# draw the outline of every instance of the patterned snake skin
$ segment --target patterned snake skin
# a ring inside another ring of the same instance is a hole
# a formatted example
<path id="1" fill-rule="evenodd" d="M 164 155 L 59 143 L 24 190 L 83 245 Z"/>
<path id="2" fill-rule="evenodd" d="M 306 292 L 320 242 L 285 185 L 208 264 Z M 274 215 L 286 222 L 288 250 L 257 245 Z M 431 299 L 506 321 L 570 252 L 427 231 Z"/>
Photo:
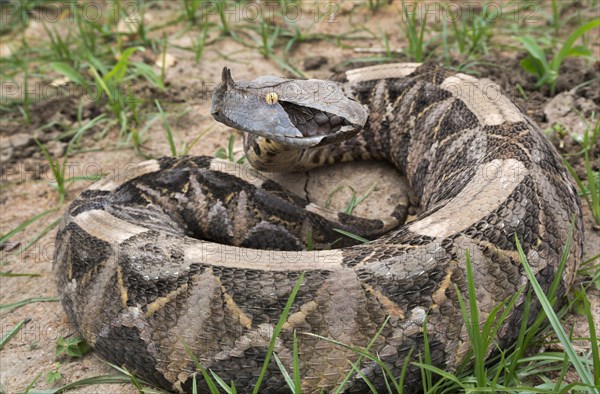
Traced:
<path id="1" fill-rule="evenodd" d="M 306 333 L 314 333 L 354 347 L 366 347 L 381 327 L 381 332 L 370 348 L 398 377 L 409 354 L 414 362 L 423 351 L 424 325 L 427 331 L 433 365 L 453 371 L 461 364 L 470 346 L 455 288 L 466 294 L 465 252 L 470 251 L 481 322 L 495 307 L 528 285 L 514 244 L 517 236 L 541 286 L 548 291 L 567 240 L 570 223 L 575 220 L 570 252 L 557 295 L 561 298 L 571 285 L 582 252 L 583 232 L 579 201 L 560 157 L 539 128 L 490 82 L 430 65 L 393 64 L 350 70 L 334 82 L 263 77 L 251 82 L 234 82 L 228 69 L 214 94 L 212 113 L 215 119 L 249 133 L 245 145 L 247 157 L 258 169 L 304 169 L 335 162 L 370 159 L 387 160 L 406 176 L 423 211 L 416 220 L 378 236 L 404 219 L 397 211 L 388 222 L 362 219 L 322 209 L 288 192 L 253 169 L 209 157 L 165 158 L 141 163 L 134 172 L 96 182 L 72 203 L 58 232 L 54 262 L 62 302 L 70 320 L 100 356 L 167 390 L 191 392 L 191 375 L 197 370 L 182 342 L 186 343 L 202 365 L 246 393 L 256 383 L 276 323 L 302 271 L 306 275 L 273 350 L 288 371 L 293 369 L 293 333 L 297 333 L 302 392 L 330 391 L 340 384 L 358 356 L 350 350 Z M 340 236 L 331 227 L 345 228 L 375 239 L 368 243 L 328 250 L 301 251 L 311 230 L 315 244 L 323 245 Z M 502 349 L 514 341 L 521 323 L 525 298 L 522 292 L 497 335 L 496 344 Z M 286 392 L 285 379 L 272 359 L 260 392 Z M 358 369 L 378 388 L 386 388 L 381 369 L 373 362 L 363 358 Z M 404 382 L 409 393 L 420 388 L 420 370 L 410 365 Z M 348 392 L 363 392 L 368 388 L 356 372 L 344 387 Z M 529 318 L 533 320 L 540 305 L 533 305 Z M 208 390 L 200 376 L 199 390 Z M 319 94 L 306 93 L 315 87 Z"/>

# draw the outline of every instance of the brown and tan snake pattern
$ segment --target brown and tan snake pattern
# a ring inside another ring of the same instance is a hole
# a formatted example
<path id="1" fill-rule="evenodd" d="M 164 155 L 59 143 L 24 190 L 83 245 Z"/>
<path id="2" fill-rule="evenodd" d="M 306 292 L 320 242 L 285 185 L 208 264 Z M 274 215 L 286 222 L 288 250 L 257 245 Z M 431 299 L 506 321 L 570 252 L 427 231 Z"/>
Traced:
<path id="1" fill-rule="evenodd" d="M 165 158 L 145 162 L 125 177 L 104 179 L 83 192 L 71 205 L 58 232 L 54 262 L 62 302 L 69 318 L 98 354 L 155 384 L 174 391 L 191 391 L 191 376 L 197 369 L 182 342 L 186 343 L 204 368 L 235 384 L 239 392 L 249 392 L 257 380 L 275 326 L 299 276 L 306 275 L 273 350 L 289 372 L 293 369 L 293 333 L 297 333 L 302 392 L 330 391 L 341 383 L 358 354 L 307 332 L 363 349 L 381 327 L 381 332 L 370 348 L 398 377 L 409 354 L 414 362 L 422 352 L 426 327 L 433 365 L 454 371 L 464 359 L 470 345 L 461 313 L 456 288 L 466 295 L 465 252 L 470 251 L 481 321 L 497 306 L 528 285 L 514 242 L 517 236 L 541 286 L 547 290 L 555 275 L 573 218 L 574 227 L 568 260 L 558 288 L 560 298 L 570 286 L 582 251 L 583 233 L 579 201 L 560 157 L 536 125 L 502 94 L 495 83 L 430 65 L 394 64 L 352 70 L 334 81 L 295 81 L 266 76 L 251 82 L 234 82 L 228 69 L 213 96 L 213 116 L 220 121 L 249 133 L 245 145 L 247 158 L 259 169 L 304 169 L 335 162 L 372 159 L 390 161 L 408 180 L 423 211 L 416 220 L 381 235 L 406 217 L 400 207 L 388 221 L 366 220 L 320 208 L 294 195 L 249 168 L 210 157 Z M 338 249 L 303 251 L 309 231 L 319 247 L 338 237 L 333 227 L 359 232 L 373 241 Z M 511 344 L 521 324 L 526 292 L 522 292 L 494 341 L 501 349 Z M 286 392 L 286 382 L 272 359 L 260 392 Z M 386 388 L 380 367 L 364 357 L 358 368 L 377 388 Z M 420 388 L 419 368 L 409 365 L 405 382 L 407 393 Z M 344 388 L 351 393 L 368 389 L 360 375 L 354 372 Z M 323 89 L 327 94 L 307 95 L 310 86 Z M 533 319 L 540 306 L 535 304 L 528 318 Z M 207 389 L 199 374 L 200 391 Z"/>

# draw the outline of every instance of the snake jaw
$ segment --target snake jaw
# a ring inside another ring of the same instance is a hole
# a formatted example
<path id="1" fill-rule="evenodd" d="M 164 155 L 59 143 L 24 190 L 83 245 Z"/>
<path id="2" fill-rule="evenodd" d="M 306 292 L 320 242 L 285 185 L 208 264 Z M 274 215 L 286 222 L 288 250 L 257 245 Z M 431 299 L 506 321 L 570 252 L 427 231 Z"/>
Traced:
<path id="1" fill-rule="evenodd" d="M 236 129 L 273 140 L 294 148 L 307 148 L 343 140 L 349 138 L 360 130 L 366 122 L 367 114 L 362 105 L 347 97 L 338 86 L 330 81 L 314 80 L 293 80 L 272 76 L 261 77 L 249 82 L 233 80 L 230 69 L 224 68 L 222 72 L 222 80 L 213 93 L 212 100 L 211 114 L 215 120 Z"/>

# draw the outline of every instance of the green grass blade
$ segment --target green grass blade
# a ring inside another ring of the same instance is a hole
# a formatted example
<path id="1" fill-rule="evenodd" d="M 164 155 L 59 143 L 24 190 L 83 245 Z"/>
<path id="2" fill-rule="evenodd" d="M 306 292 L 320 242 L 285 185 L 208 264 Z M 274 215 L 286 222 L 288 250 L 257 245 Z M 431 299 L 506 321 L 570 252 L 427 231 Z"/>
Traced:
<path id="1" fill-rule="evenodd" d="M 584 390 L 588 392 L 597 392 L 592 390 L 598 390 L 598 387 L 596 387 L 592 386 L 592 387 L 584 385 L 580 383 L 571 383 L 565 386 L 564 386 L 560 392 L 560 394 L 567 394 L 583 392 Z"/>
<path id="2" fill-rule="evenodd" d="M 564 377 L 570 365 L 568 361 L 568 357 L 567 354 L 563 354 L 562 365 L 561 371 L 560 372 L 557 378 L 555 378 L 556 381 L 554 387 L 554 391 L 556 392 L 560 392 L 560 388 L 561 388 Z"/>
<path id="3" fill-rule="evenodd" d="M 577 39 L 588 31 L 598 27 L 600 27 L 600 19 L 595 19 L 577 28 L 567 39 L 561 48 L 559 52 L 554 58 L 551 63 L 551 68 L 557 72 L 562 62 L 568 55 Z"/>
<path id="4" fill-rule="evenodd" d="M 418 366 L 422 370 L 426 370 L 430 372 L 430 373 L 434 373 L 438 375 L 447 380 L 451 381 L 457 385 L 463 390 L 467 390 L 468 386 L 467 386 L 458 378 L 452 374 L 434 366 L 428 363 L 413 362 L 412 365 Z"/>
<path id="5" fill-rule="evenodd" d="M 188 155 L 193 146 L 204 136 L 208 134 L 214 127 L 217 123 L 215 122 L 201 132 L 190 142 L 185 144 L 182 154 L 184 156 Z"/>
<path id="6" fill-rule="evenodd" d="M 139 393 L 144 393 L 144 390 L 141 383 L 140 384 L 139 379 L 124 366 L 122 367 L 109 363 L 106 363 L 109 365 L 120 372 L 126 377 L 129 379 L 129 383 L 130 383 L 135 386 Z"/>
<path id="7" fill-rule="evenodd" d="M 219 386 L 228 394 L 233 394 L 233 391 L 231 387 L 220 377 L 213 371 L 209 371 L 211 372 L 211 374 Z"/>
<path id="8" fill-rule="evenodd" d="M 108 74 L 104 75 L 103 79 L 107 84 L 111 81 L 118 83 L 122 81 L 125 75 L 127 68 L 129 64 L 129 58 L 134 52 L 139 50 L 143 51 L 146 50 L 142 47 L 130 47 L 125 50 L 121 55 L 118 61 L 113 68 Z"/>
<path id="9" fill-rule="evenodd" d="M 300 393 L 296 391 L 296 390 L 294 381 L 293 381 L 285 367 L 277 355 L 278 354 L 273 354 L 273 356 L 279 369 L 283 376 L 286 383 L 290 389 L 293 394 Z"/>
<path id="10" fill-rule="evenodd" d="M 496 335 L 502 324 L 507 319 L 509 314 L 513 308 L 517 300 L 521 295 L 525 289 L 525 287 L 518 289 L 513 296 L 509 297 L 508 302 L 504 302 L 497 305 L 490 313 L 484 324 L 484 338 L 486 339 L 485 348 L 487 348 L 490 343 Z M 501 313 L 499 318 L 495 319 L 500 309 L 503 309 L 502 313 Z M 494 323 L 498 323 L 495 326 Z"/>
<path id="11" fill-rule="evenodd" d="M 350 188 L 352 191 L 352 196 L 345 210 L 344 211 L 345 213 L 351 215 L 356 207 L 368 197 L 373 191 L 376 185 L 377 184 L 372 184 L 367 191 L 361 198 L 357 198 L 355 190 L 351 187 Z"/>
<path id="12" fill-rule="evenodd" d="M 228 160 L 232 162 L 236 161 L 235 160 L 234 155 L 234 151 L 235 135 L 236 134 L 232 133 L 229 138 L 228 143 L 228 150 L 227 148 L 228 156 Z"/>
<path id="13" fill-rule="evenodd" d="M 48 225 L 43 229 L 32 239 L 19 249 L 18 253 L 23 253 L 49 232 L 55 227 L 62 221 L 62 218 L 58 218 Z"/>
<path id="14" fill-rule="evenodd" d="M 92 74 L 97 85 L 99 85 L 104 93 L 106 94 L 110 102 L 113 102 L 113 96 L 105 81 L 102 78 L 94 66 L 90 64 L 90 71 Z"/>
<path id="15" fill-rule="evenodd" d="M 426 315 L 423 324 L 423 332 L 424 354 L 424 362 L 428 365 L 432 365 L 431 352 L 428 333 L 427 328 L 427 317 Z M 433 385 L 432 375 L 430 370 L 425 369 L 421 369 L 421 376 L 422 376 L 424 392 L 428 392 Z M 419 357 L 420 360 L 420 354 Z"/>
<path id="16" fill-rule="evenodd" d="M 29 304 L 37 302 L 59 302 L 61 299 L 54 297 L 33 297 L 13 303 L 7 304 L 0 304 L 0 313 L 4 313 L 9 312 Z"/>
<path id="17" fill-rule="evenodd" d="M 587 188 L 581 179 L 577 174 L 575 170 L 570 164 L 567 160 L 563 160 L 568 170 L 572 177 L 575 181 L 579 189 L 586 201 L 591 210 L 593 205 L 593 204 L 591 199 L 588 192 L 587 194 L 586 192 Z"/>
<path id="18" fill-rule="evenodd" d="M 513 393 L 525 393 L 527 394 L 532 393 L 557 394 L 547 388 L 542 388 L 527 386 L 518 386 L 516 387 L 504 388 L 500 387 L 496 388 L 488 387 L 485 388 L 475 387 L 474 388 L 468 387 L 464 390 L 464 393 L 495 393 L 493 394 L 504 392 L 512 394 Z"/>
<path id="19" fill-rule="evenodd" d="M 159 111 L 162 121 L 165 133 L 170 148 L 170 152 L 173 157 L 177 157 L 177 152 L 175 144 L 170 126 L 161 106 L 158 100 L 155 100 L 155 104 L 157 108 Z"/>
<path id="20" fill-rule="evenodd" d="M 0 246 L 7 241 L 13 236 L 26 228 L 31 224 L 35 222 L 48 214 L 56 211 L 56 208 L 53 208 L 42 212 L 36 215 L 31 218 L 24 221 L 12 230 L 5 234 L 0 237 Z"/>
<path id="21" fill-rule="evenodd" d="M 102 61 L 92 54 L 92 53 L 88 52 L 85 57 L 87 61 L 91 67 L 96 69 L 95 71 L 99 70 L 102 75 L 108 74 L 108 70 L 106 66 Z"/>
<path id="22" fill-rule="evenodd" d="M 94 182 L 99 180 L 101 179 L 101 175 L 99 174 L 95 174 L 93 175 L 77 176 L 71 177 L 65 180 L 65 181 L 70 183 L 80 181 Z"/>
<path id="23" fill-rule="evenodd" d="M 370 242 L 370 241 L 360 236 L 344 230 L 336 228 L 333 228 L 333 230 L 339 233 L 348 237 L 356 240 L 360 242 L 365 243 Z"/>
<path id="24" fill-rule="evenodd" d="M 294 393 L 301 393 L 301 381 L 299 365 L 299 357 L 297 337 L 296 331 L 294 329 L 293 336 L 293 363 Z"/>
<path id="25" fill-rule="evenodd" d="M 475 372 L 479 388 L 480 387 L 484 387 L 486 383 L 485 356 L 487 350 L 484 346 L 479 324 L 479 312 L 477 302 L 477 297 L 474 280 L 473 271 L 469 250 L 467 248 L 466 253 L 466 263 L 467 279 L 469 303 L 470 321 L 472 326 L 471 330 L 472 334 L 472 344 L 475 357 Z"/>
<path id="26" fill-rule="evenodd" d="M 492 369 L 492 371 L 495 366 L 497 370 L 495 374 L 493 375 L 492 380 L 489 386 L 493 387 L 497 387 L 499 379 L 507 364 L 506 365 L 505 351 L 496 347 L 496 349 L 500 354 L 500 359 L 498 363 L 490 369 Z"/>
<path id="27" fill-rule="evenodd" d="M 521 360 L 525 352 L 526 345 L 524 346 L 527 330 L 527 325 L 529 317 L 529 313 L 531 308 L 531 300 L 532 298 L 531 291 L 527 291 L 526 297 L 523 309 L 523 314 L 520 328 L 518 337 L 516 342 L 515 349 L 513 353 L 513 360 Z M 514 380 L 517 381 L 516 369 L 518 365 L 517 361 L 512 361 L 509 365 L 507 372 L 505 374 L 505 380 L 507 384 Z"/>
<path id="28" fill-rule="evenodd" d="M 527 277 L 542 306 L 547 318 L 569 357 L 570 361 L 573 365 L 583 383 L 593 388 L 594 381 L 588 369 L 583 366 L 581 360 L 575 351 L 569 339 L 555 313 L 552 306 L 538 282 L 529 264 L 518 239 L 515 234 L 515 238 L 518 252 Z M 596 392 L 600 392 L 596 388 Z"/>
<path id="29" fill-rule="evenodd" d="M 560 279 L 562 276 L 566 267 L 566 263 L 569 257 L 570 251 L 570 247 L 572 242 L 575 223 L 576 218 L 574 214 L 569 227 L 565 244 L 562 251 L 561 259 L 557 268 L 554 279 L 551 284 L 549 288 L 548 294 L 548 298 L 553 306 L 555 302 L 555 294 L 557 290 L 560 283 Z"/>
<path id="30" fill-rule="evenodd" d="M 598 260 L 600 260 L 600 254 L 597 254 L 592 257 L 581 263 L 581 266 L 585 266 L 585 268 L 586 270 L 592 267 L 586 267 L 595 261 Z M 596 267 L 600 267 L 597 263 Z"/>
<path id="31" fill-rule="evenodd" d="M 403 365 L 401 371 L 400 377 L 399 377 L 397 385 L 402 389 L 403 389 L 407 371 L 408 371 L 408 366 L 410 365 L 410 361 L 412 354 L 414 351 L 414 345 L 409 351 L 406 357 L 405 357 Z"/>
<path id="32" fill-rule="evenodd" d="M 281 330 L 286 321 L 296 296 L 301 285 L 304 279 L 304 273 L 302 273 L 298 279 L 290 295 L 282 313 L 280 316 L 278 323 L 275 327 L 273 333 L 263 365 L 259 376 L 255 386 L 253 390 L 253 394 L 257 394 L 259 392 L 260 386 L 265 375 L 272 355 L 274 350 L 275 344 Z"/>
<path id="33" fill-rule="evenodd" d="M 29 383 L 24 392 L 24 394 L 28 394 L 33 393 L 31 390 L 40 377 L 42 373 L 43 372 L 39 372 L 30 383 Z"/>
<path id="34" fill-rule="evenodd" d="M 590 196 L 591 203 L 589 207 L 596 222 L 596 224 L 600 224 L 600 186 L 597 182 L 598 178 L 597 178 L 594 170 L 593 170 L 591 161 L 590 161 L 587 149 L 584 155 L 584 161 L 585 165 L 588 189 Z M 599 163 L 600 165 L 600 158 Z"/>
<path id="35" fill-rule="evenodd" d="M 545 70 L 540 62 L 536 59 L 532 57 L 526 57 L 520 61 L 520 66 L 527 72 L 538 77 L 540 80 L 545 74 Z"/>
<path id="36" fill-rule="evenodd" d="M 531 56 L 539 61 L 543 66 L 544 70 L 548 70 L 549 66 L 544 51 L 537 43 L 532 37 L 527 36 L 523 37 L 516 37 L 523 45 L 527 51 Z"/>
<path id="37" fill-rule="evenodd" d="M 460 307 L 467 330 L 468 335 L 471 342 L 471 350 L 475 357 L 474 366 L 474 370 L 478 387 L 483 387 L 486 385 L 487 375 L 485 368 L 485 360 L 486 350 L 479 325 L 479 313 L 477 303 L 471 260 L 468 248 L 466 251 L 466 266 L 467 286 L 469 307 L 468 311 L 466 306 L 465 301 L 459 288 L 455 284 L 455 290 L 457 294 Z"/>
<path id="38" fill-rule="evenodd" d="M 22 273 L 4 272 L 0 272 L 0 277 L 39 277 L 43 275 L 36 273 Z"/>
<path id="39" fill-rule="evenodd" d="M 164 91 L 165 87 L 164 83 L 161 78 L 161 76 L 157 75 L 153 68 L 149 65 L 139 62 L 131 62 L 131 66 L 135 73 L 135 74 L 143 77 L 154 86 L 158 88 L 162 91 Z"/>
<path id="40" fill-rule="evenodd" d="M 55 180 L 57 189 L 59 194 L 59 201 L 61 205 L 64 201 L 65 197 L 64 178 L 64 172 L 66 169 L 66 165 L 61 166 L 58 161 L 53 159 L 45 145 L 40 142 L 36 137 L 34 140 L 42 152 L 45 158 L 49 164 Z M 65 154 L 65 160 L 67 158 Z"/>
<path id="41" fill-rule="evenodd" d="M 69 390 L 80 387 L 84 387 L 96 385 L 111 384 L 120 384 L 131 383 L 130 377 L 125 375 L 103 375 L 99 376 L 96 376 L 79 380 L 54 389 L 35 391 L 29 391 L 29 394 L 56 394 L 66 392 Z M 149 393 L 145 389 L 144 393 Z"/>
<path id="42" fill-rule="evenodd" d="M 378 394 L 378 392 L 374 385 L 371 383 L 369 379 L 365 376 L 361 370 L 357 368 L 357 367 L 354 363 L 350 363 L 352 370 L 350 371 L 353 371 L 358 374 L 365 383 L 369 388 L 370 389 L 370 393 L 374 394 Z"/>
<path id="43" fill-rule="evenodd" d="M 0 340 L 0 350 L 2 350 L 5 345 L 10 341 L 10 339 L 14 337 L 25 325 L 26 324 L 31 321 L 31 318 L 26 318 L 17 323 L 14 327 L 4 334 Z"/>
<path id="44" fill-rule="evenodd" d="M 314 249 L 314 245 L 312 235 L 312 228 L 307 228 L 306 231 L 306 249 L 307 251 L 311 251 Z"/>
<path id="45" fill-rule="evenodd" d="M 594 317 L 592 313 L 592 308 L 584 289 L 582 288 L 580 291 L 580 297 L 584 304 L 583 310 L 586 316 L 588 323 L 590 335 L 590 339 L 591 349 L 593 364 L 593 371 L 594 383 L 596 387 L 600 387 L 600 361 L 599 346 L 597 334 L 596 329 L 594 322 Z"/>
<path id="46" fill-rule="evenodd" d="M 195 365 L 197 370 L 199 370 L 202 374 L 206 383 L 211 394 L 220 394 L 220 392 L 216 385 L 214 381 L 203 366 L 201 364 L 190 348 L 187 344 L 182 337 L 179 337 L 180 342 L 182 343 L 186 352 L 190 357 L 193 361 Z"/>
<path id="47" fill-rule="evenodd" d="M 388 323 L 390 316 L 388 316 L 384 321 L 382 325 L 371 339 L 364 350 L 367 353 L 375 343 L 378 337 L 380 337 L 381 333 L 385 327 Z M 337 390 L 334 392 L 337 394 L 341 393 L 345 385 L 352 375 L 352 369 L 346 375 L 343 381 L 339 384 Z M 364 357 L 360 354 L 356 361 L 352 364 L 352 368 L 357 370 L 361 363 Z"/>
<path id="48" fill-rule="evenodd" d="M 595 19 L 577 28 L 567 39 L 559 51 L 552 60 L 549 66 L 550 68 L 550 72 L 553 77 L 550 82 L 550 86 L 551 94 L 554 95 L 556 86 L 556 80 L 559 73 L 560 67 L 565 58 L 572 54 L 573 45 L 578 38 L 590 30 L 600 26 L 600 19 Z M 577 53 L 583 53 L 580 49 Z"/>
<path id="49" fill-rule="evenodd" d="M 398 383 L 395 379 L 393 374 L 388 365 L 377 357 L 362 349 L 348 345 L 330 338 L 325 337 L 320 335 L 307 332 L 301 334 L 313 337 L 332 343 L 336 345 L 354 352 L 376 363 L 382 370 L 384 372 L 384 376 L 390 377 L 394 386 L 394 390 L 399 393 L 402 393 L 402 388 L 398 384 Z"/>
<path id="50" fill-rule="evenodd" d="M 69 65 L 65 63 L 59 62 L 53 62 L 49 64 L 50 68 L 66 77 L 73 82 L 75 82 L 87 88 L 87 82 L 80 72 L 75 69 Z"/>

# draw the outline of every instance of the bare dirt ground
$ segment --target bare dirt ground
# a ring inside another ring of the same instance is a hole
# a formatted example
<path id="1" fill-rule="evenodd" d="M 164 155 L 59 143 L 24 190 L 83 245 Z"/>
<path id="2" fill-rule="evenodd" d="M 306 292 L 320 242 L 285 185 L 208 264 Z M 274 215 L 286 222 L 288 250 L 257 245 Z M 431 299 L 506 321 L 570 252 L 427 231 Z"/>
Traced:
<path id="1" fill-rule="evenodd" d="M 264 74 L 285 75 L 275 62 L 265 59 L 259 52 L 230 39 L 224 39 L 206 47 L 201 61 L 196 65 L 193 53 L 182 48 L 190 46 L 199 32 L 186 30 L 183 22 L 166 28 L 170 45 L 167 53 L 177 61 L 166 69 L 167 91 L 159 92 L 142 83 L 136 86 L 138 94 L 149 101 L 148 111 L 153 111 L 153 99 L 158 98 L 167 112 L 177 145 L 190 140 L 215 123 L 209 115 L 211 87 L 218 83 L 223 66 L 232 67 L 234 79 L 251 79 Z M 76 99 L 67 97 L 59 100 L 41 102 L 34 107 L 32 124 L 26 127 L 7 119 L 0 134 L 2 166 L 0 195 L 1 233 L 5 234 L 22 222 L 45 210 L 56 206 L 57 195 L 50 184 L 52 176 L 32 137 L 36 135 L 59 157 L 65 152 L 66 142 L 54 139 L 61 133 L 60 127 L 38 128 L 52 119 L 72 123 L 77 114 Z M 8 393 L 22 392 L 40 374 L 35 390 L 47 389 L 86 377 L 115 373 L 112 369 L 91 353 L 80 359 L 62 359 L 59 371 L 63 377 L 56 383 L 47 383 L 45 377 L 56 366 L 55 349 L 57 338 L 75 334 L 58 302 L 36 302 L 1 315 L 1 332 L 2 336 L 21 320 L 31 319 L 0 353 L 0 391 Z M 590 79 L 599 72 L 598 62 L 592 65 L 578 60 L 567 61 L 558 86 L 559 96 L 549 99 L 546 91 L 538 92 L 533 86 L 534 80 L 520 69 L 518 61 L 522 54 L 498 52 L 490 55 L 476 67 L 476 71 L 502 85 L 521 107 L 545 129 L 558 122 L 569 126 L 571 134 L 549 133 L 561 153 L 572 153 L 578 149 L 571 135 L 582 133 L 584 127 L 573 108 L 587 116 L 600 105 L 598 83 L 574 90 L 570 89 Z M 3 272 L 40 274 L 36 277 L 0 277 L 0 305 L 35 297 L 58 297 L 51 270 L 55 229 L 47 234 L 22 255 L 16 255 L 10 250 L 27 242 L 64 212 L 66 204 L 11 239 L 14 244 L 2 248 Z M 359 215 L 370 216 L 385 215 L 393 205 L 387 204 L 396 198 L 397 175 L 387 166 L 366 164 L 361 174 L 354 169 L 329 170 L 315 178 L 311 195 L 318 202 L 323 204 L 331 190 L 341 184 L 352 186 L 360 197 L 374 184 L 374 191 L 354 212 Z M 129 170 L 144 159 L 128 145 L 119 141 L 118 131 L 109 129 L 107 137 L 99 138 L 99 130 L 94 130 L 82 140 L 80 152 L 68 158 L 70 175 L 80 176 Z M 306 14 L 298 23 L 310 27 L 314 33 L 348 32 L 357 26 L 388 32 L 391 48 L 404 48 L 405 36 L 398 22 L 398 11 L 395 7 L 384 8 L 373 18 L 365 8 L 350 12 L 354 6 L 346 3 L 330 22 L 312 23 L 312 15 Z M 381 48 L 378 39 L 357 39 L 342 46 L 327 40 L 302 44 L 290 53 L 289 63 L 316 78 L 327 78 L 334 66 L 359 55 L 353 48 Z M 226 146 L 231 131 L 219 123 L 193 147 L 190 155 L 213 155 L 218 148 Z M 161 122 L 154 122 L 144 135 L 143 152 L 154 157 L 169 155 L 169 149 Z M 584 260 L 600 253 L 600 235 L 584 203 L 586 239 Z M 145 16 L 150 23 L 157 23 L 180 11 L 175 5 L 165 3 L 149 9 Z M 72 391 L 83 393 L 97 392 L 126 393 L 138 392 L 132 384 L 90 386 Z M 565 326 L 574 328 L 576 336 L 588 336 L 586 318 L 575 313 L 566 319 Z M 45 31 L 39 22 L 31 21 L 24 33 L 29 41 L 45 39 Z M 333 207 L 342 208 L 350 197 L 350 189 L 346 187 L 335 195 Z M 69 185 L 68 202 L 89 185 L 89 181 L 79 181 Z M 588 293 L 595 315 L 600 317 L 600 296 L 596 289 Z M 153 65 L 159 55 L 148 48 L 137 57 Z M 101 109 L 96 103 L 89 103 L 84 114 L 87 119 L 96 116 Z M 305 61 L 319 63 L 322 56 L 327 63 L 306 71 Z M 525 100 L 515 89 L 518 82 L 529 96 Z M 583 167 L 578 157 L 573 159 L 573 164 L 580 173 Z M 209 43 L 219 32 L 215 28 L 210 34 Z M 241 155 L 238 137 L 235 153 Z M 297 184 L 304 185 L 305 180 L 295 177 Z M 578 344 L 584 348 L 590 345 L 584 341 Z M 64 22 L 64 31 L 73 27 Z M 322 189 L 322 184 L 329 184 L 330 189 Z M 330 178 L 344 181 L 328 182 Z"/>

